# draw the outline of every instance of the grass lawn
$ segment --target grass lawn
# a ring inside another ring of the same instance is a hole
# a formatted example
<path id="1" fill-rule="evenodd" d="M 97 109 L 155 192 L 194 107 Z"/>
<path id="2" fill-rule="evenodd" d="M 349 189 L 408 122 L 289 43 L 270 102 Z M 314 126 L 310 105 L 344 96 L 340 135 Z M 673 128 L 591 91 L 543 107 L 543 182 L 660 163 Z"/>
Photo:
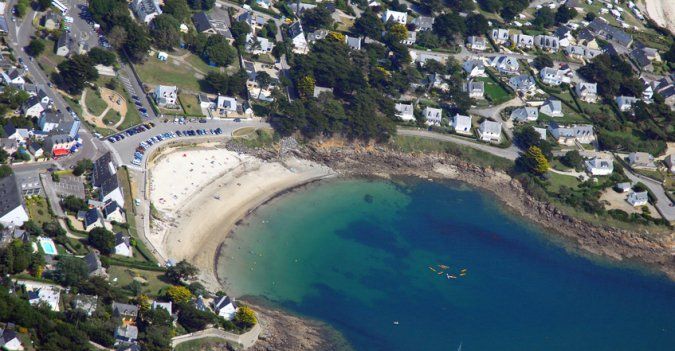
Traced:
<path id="1" fill-rule="evenodd" d="M 123 167 L 118 170 L 118 178 L 123 190 L 125 206 L 126 220 L 129 227 L 128 234 L 135 239 L 136 243 L 133 252 L 135 260 L 136 259 L 153 262 L 155 262 L 154 258 L 149 250 L 138 236 L 134 205 L 133 200 L 133 196 L 131 190 L 131 186 L 127 169 Z"/>
<path id="2" fill-rule="evenodd" d="M 507 159 L 502 158 L 483 151 L 466 146 L 453 143 L 419 137 L 398 135 L 389 143 L 391 147 L 397 150 L 405 152 L 443 152 L 458 156 L 468 161 L 473 162 L 482 167 L 490 167 L 505 170 L 513 167 L 513 162 Z"/>
<path id="3" fill-rule="evenodd" d="M 115 124 L 121 119 L 121 117 L 118 112 L 112 109 L 110 109 L 103 118 L 103 122 L 107 125 L 113 126 Z"/>
<path id="4" fill-rule="evenodd" d="M 200 117 L 204 116 L 201 109 L 198 97 L 197 95 L 185 93 L 182 92 L 178 94 L 181 104 L 186 115 L 191 116 L 196 116 Z"/>
<path id="5" fill-rule="evenodd" d="M 188 341 L 180 344 L 174 348 L 174 351 L 198 351 L 221 350 L 227 350 L 227 345 L 226 347 L 227 342 L 223 339 L 212 337 L 208 337 L 195 340 Z"/>
<path id="6" fill-rule="evenodd" d="M 190 54 L 184 60 L 190 64 L 190 66 L 171 58 L 166 62 L 159 61 L 155 56 L 150 58 L 143 64 L 134 66 L 139 75 L 144 83 L 151 85 L 174 85 L 182 90 L 196 92 L 201 91 L 199 82 L 209 71 L 219 71 L 219 68 L 209 66 L 200 58 L 194 55 Z M 227 73 L 231 73 L 238 70 L 238 64 L 235 63 L 226 69 Z"/>
<path id="7" fill-rule="evenodd" d="M 497 105 L 509 100 L 513 97 L 513 96 L 490 77 L 480 77 L 475 80 L 484 81 L 485 87 L 485 95 L 489 100 L 492 104 Z"/>
<path id="8" fill-rule="evenodd" d="M 30 219 L 42 227 L 42 224 L 52 222 L 54 219 L 50 213 L 46 198 L 42 197 L 34 197 L 26 199 L 26 207 L 27 207 Z"/>
<path id="9" fill-rule="evenodd" d="M 56 70 L 56 66 L 60 63 L 65 60 L 65 58 L 57 55 L 54 50 L 55 46 L 55 42 L 52 40 L 42 40 L 45 45 L 45 48 L 43 52 L 37 59 L 39 65 L 45 72 L 48 77 Z"/>
<path id="10" fill-rule="evenodd" d="M 559 174 L 551 172 L 548 181 L 549 184 L 548 189 L 551 191 L 558 193 L 561 186 L 566 186 L 571 188 L 576 189 L 579 182 L 576 178 L 571 176 Z"/>
<path id="11" fill-rule="evenodd" d="M 102 77 L 97 81 L 97 85 L 102 86 L 106 86 L 107 83 L 111 81 L 115 81 L 115 88 L 113 90 L 121 94 L 125 99 L 127 103 L 127 113 L 125 117 L 124 121 L 118 128 L 119 130 L 123 130 L 135 125 L 140 124 L 142 121 L 140 114 L 127 91 L 124 88 L 121 82 L 116 78 Z M 116 124 L 119 119 L 116 119 L 115 122 Z"/>
<path id="12" fill-rule="evenodd" d="M 135 278 L 142 284 L 142 292 L 150 296 L 157 296 L 162 288 L 167 287 L 167 283 L 163 282 L 160 278 L 164 274 L 163 272 L 149 271 L 121 266 L 111 265 L 107 270 L 109 275 L 111 284 L 118 287 L 124 288 L 130 284 Z"/>
<path id="13" fill-rule="evenodd" d="M 87 87 L 86 92 L 85 101 L 87 109 L 92 115 L 96 116 L 100 116 L 104 112 L 107 107 L 106 102 L 98 95 L 98 91 L 95 91 Z"/>

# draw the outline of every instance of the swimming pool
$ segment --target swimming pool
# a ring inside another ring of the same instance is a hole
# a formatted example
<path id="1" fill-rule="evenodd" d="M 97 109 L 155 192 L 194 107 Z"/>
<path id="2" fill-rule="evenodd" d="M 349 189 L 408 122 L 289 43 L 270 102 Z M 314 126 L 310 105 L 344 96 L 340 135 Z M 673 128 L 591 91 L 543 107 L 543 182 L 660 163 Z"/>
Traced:
<path id="1" fill-rule="evenodd" d="M 39 242 L 45 254 L 50 255 L 57 255 L 58 253 L 54 243 L 52 239 L 48 238 L 39 238 Z"/>

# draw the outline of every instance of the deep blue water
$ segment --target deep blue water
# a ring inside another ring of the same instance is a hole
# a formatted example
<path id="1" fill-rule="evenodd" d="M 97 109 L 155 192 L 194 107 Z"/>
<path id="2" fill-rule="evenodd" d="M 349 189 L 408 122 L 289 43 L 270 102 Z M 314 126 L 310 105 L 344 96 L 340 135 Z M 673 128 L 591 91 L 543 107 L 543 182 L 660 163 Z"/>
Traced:
<path id="1" fill-rule="evenodd" d="M 589 259 L 553 243 L 548 235 L 502 211 L 488 195 L 456 184 L 411 181 L 403 185 L 385 181 L 339 180 L 319 184 L 276 200 L 258 210 L 226 243 L 219 266 L 219 274 L 227 279 L 230 294 L 263 297 L 288 310 L 325 321 L 342 333 L 355 350 L 456 350 L 461 343 L 463 350 L 675 350 L 675 284 L 658 275 Z M 461 269 L 466 269 L 466 276 L 460 276 Z M 447 279 L 450 273 L 458 279 Z"/>

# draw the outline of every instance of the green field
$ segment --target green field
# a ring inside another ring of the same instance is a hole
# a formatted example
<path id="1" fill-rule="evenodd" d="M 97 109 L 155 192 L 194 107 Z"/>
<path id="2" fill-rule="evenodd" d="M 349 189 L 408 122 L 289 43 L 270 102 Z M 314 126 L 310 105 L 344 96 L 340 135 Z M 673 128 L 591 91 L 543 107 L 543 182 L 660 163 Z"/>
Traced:
<path id="1" fill-rule="evenodd" d="M 86 88 L 86 92 L 85 101 L 87 109 L 92 115 L 96 116 L 100 116 L 105 110 L 107 106 L 106 102 L 98 95 L 98 91 L 93 90 L 89 88 Z"/>
<path id="2" fill-rule="evenodd" d="M 485 85 L 485 96 L 492 104 L 497 105 L 510 100 L 513 96 L 490 77 L 479 77 L 475 79 L 478 81 L 483 81 Z"/>
<path id="3" fill-rule="evenodd" d="M 160 280 L 160 277 L 165 273 L 159 272 L 142 270 L 134 268 L 130 268 L 122 266 L 111 265 L 107 270 L 110 277 L 110 280 L 114 286 L 125 288 L 136 278 L 137 281 L 141 282 L 142 288 L 142 292 L 150 296 L 157 296 L 162 288 L 166 287 L 168 284 Z"/>
<path id="4" fill-rule="evenodd" d="M 197 116 L 199 117 L 204 116 L 201 109 L 198 97 L 197 95 L 180 92 L 178 96 L 180 100 L 182 106 L 186 115 L 191 116 Z"/>
<path id="5" fill-rule="evenodd" d="M 138 74 L 143 82 L 150 85 L 174 85 L 183 90 L 193 92 L 197 92 L 201 91 L 199 82 L 209 71 L 219 71 L 218 67 L 212 67 L 208 65 L 200 58 L 194 55 L 190 54 L 185 57 L 183 62 L 170 58 L 165 63 L 154 57 L 149 58 L 141 65 L 134 66 Z M 234 69 L 239 65 L 232 65 L 225 70 L 229 71 Z"/>
<path id="6" fill-rule="evenodd" d="M 117 123 L 121 118 L 121 117 L 118 112 L 112 109 L 110 109 L 103 118 L 103 122 L 107 125 L 111 125 L 111 126 Z"/>
<path id="7" fill-rule="evenodd" d="M 41 226 L 45 223 L 53 222 L 54 218 L 50 213 L 46 198 L 39 196 L 41 197 L 34 197 L 26 199 L 26 207 L 27 207 L 30 219 L 40 226 Z"/>
<path id="8" fill-rule="evenodd" d="M 556 173 L 550 172 L 550 176 L 548 180 L 549 185 L 548 190 L 558 193 L 560 191 L 560 187 L 565 186 L 575 189 L 579 183 L 579 182 L 575 177 Z"/>

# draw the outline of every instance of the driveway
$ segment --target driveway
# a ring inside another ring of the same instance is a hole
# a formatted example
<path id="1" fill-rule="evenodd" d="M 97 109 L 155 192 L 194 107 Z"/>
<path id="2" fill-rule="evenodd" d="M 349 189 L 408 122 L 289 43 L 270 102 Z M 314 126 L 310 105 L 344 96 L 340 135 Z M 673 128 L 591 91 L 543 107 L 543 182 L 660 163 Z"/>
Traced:
<path id="1" fill-rule="evenodd" d="M 624 168 L 625 174 L 632 182 L 641 182 L 653 193 L 656 198 L 655 206 L 664 219 L 668 220 L 670 222 L 675 221 L 675 207 L 673 203 L 666 194 L 662 184 L 639 174 L 633 173 L 629 168 Z"/>

